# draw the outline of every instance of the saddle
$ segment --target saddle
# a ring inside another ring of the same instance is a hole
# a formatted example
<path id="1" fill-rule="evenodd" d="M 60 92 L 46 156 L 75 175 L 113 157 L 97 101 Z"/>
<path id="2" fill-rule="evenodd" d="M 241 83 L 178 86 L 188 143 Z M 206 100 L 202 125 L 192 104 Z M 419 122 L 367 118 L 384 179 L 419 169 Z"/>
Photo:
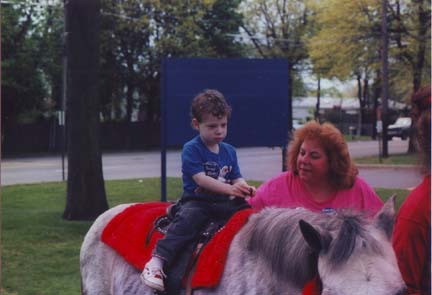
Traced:
<path id="1" fill-rule="evenodd" d="M 163 215 L 156 219 L 154 222 L 153 228 L 151 230 L 148 234 L 146 240 L 147 245 L 150 241 L 151 237 L 155 230 L 156 230 L 165 235 L 167 232 L 168 226 L 170 225 L 179 209 L 179 205 L 178 201 L 177 203 L 172 203 L 166 207 L 166 215 Z M 211 221 L 206 227 L 200 234 L 197 241 L 204 244 L 212 237 L 214 233 L 221 228 L 225 224 L 221 221 Z"/>
<path id="2" fill-rule="evenodd" d="M 166 271 L 167 276 L 165 280 L 165 292 L 159 292 L 165 295 L 174 295 L 179 294 L 182 287 L 187 290 L 186 294 L 191 294 L 191 281 L 193 273 L 194 273 L 197 260 L 205 246 L 217 231 L 222 228 L 226 221 L 218 220 L 220 221 L 213 220 L 208 223 L 203 231 L 201 231 L 196 239 L 190 244 L 178 255 L 173 264 Z M 166 209 L 167 214 L 160 217 L 155 220 L 153 228 L 148 234 L 146 239 L 146 243 L 148 245 L 154 232 L 157 231 L 165 235 L 170 225 L 179 209 L 181 204 L 178 202 L 169 206 Z"/>
<path id="3" fill-rule="evenodd" d="M 101 240 L 112 248 L 128 262 L 140 271 L 144 269 L 144 265 L 150 258 L 154 247 L 159 239 L 163 237 L 170 220 L 175 212 L 166 213 L 170 203 L 156 202 L 140 203 L 128 207 L 122 212 L 115 216 L 107 225 L 102 233 Z M 199 242 L 204 245 L 199 250 L 195 250 L 197 242 L 190 246 L 175 264 L 192 271 L 190 275 L 183 277 L 183 284 L 189 281 L 192 289 L 199 288 L 213 288 L 217 286 L 222 276 L 225 262 L 227 257 L 229 247 L 233 238 L 238 231 L 247 222 L 249 215 L 254 211 L 251 209 L 245 209 L 235 213 L 225 225 L 210 223 L 205 231 L 201 233 Z M 185 273 L 181 268 L 172 274 L 173 269 L 168 272 L 168 277 L 177 277 L 176 282 L 165 282 L 169 294 L 179 294 L 175 291 L 169 291 L 179 287 L 178 273 Z M 176 210 L 176 206 L 170 209 Z"/>

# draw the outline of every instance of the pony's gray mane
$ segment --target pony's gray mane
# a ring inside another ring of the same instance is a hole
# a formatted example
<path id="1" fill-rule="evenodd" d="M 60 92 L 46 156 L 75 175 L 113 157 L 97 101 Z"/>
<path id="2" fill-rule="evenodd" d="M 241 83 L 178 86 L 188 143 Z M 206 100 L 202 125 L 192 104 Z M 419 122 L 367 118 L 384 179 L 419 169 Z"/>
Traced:
<path id="1" fill-rule="evenodd" d="M 382 248 L 376 239 L 374 239 L 366 229 L 366 221 L 364 216 L 348 211 L 342 211 L 336 216 L 341 222 L 340 229 L 333 241 L 332 246 L 328 249 L 329 265 L 331 267 L 336 267 L 346 262 L 353 253 L 357 245 L 369 253 L 376 253 L 382 255 Z"/>
<path id="2" fill-rule="evenodd" d="M 323 253 L 329 257 L 329 263 L 331 267 L 336 267 L 347 261 L 359 244 L 366 251 L 380 251 L 380 247 L 377 241 L 370 236 L 365 229 L 366 224 L 365 219 L 361 214 L 348 211 L 339 211 L 333 214 L 315 213 L 305 209 L 267 208 L 251 217 L 245 228 L 243 241 L 248 251 L 252 251 L 270 266 L 273 271 L 282 278 L 290 278 L 291 283 L 301 287 L 309 280 L 317 275 L 317 268 L 318 254 L 307 244 L 302 235 L 299 226 L 299 221 L 303 220 L 309 223 L 319 231 L 323 240 L 327 242 L 327 247 L 323 248 Z"/>

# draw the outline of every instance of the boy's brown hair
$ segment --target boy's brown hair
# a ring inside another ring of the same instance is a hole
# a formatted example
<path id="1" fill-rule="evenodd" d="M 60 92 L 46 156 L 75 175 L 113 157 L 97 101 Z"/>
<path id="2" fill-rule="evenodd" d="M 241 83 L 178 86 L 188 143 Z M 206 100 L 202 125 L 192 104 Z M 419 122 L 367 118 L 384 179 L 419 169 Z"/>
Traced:
<path id="1" fill-rule="evenodd" d="M 218 118 L 221 118 L 225 116 L 230 117 L 232 109 L 231 108 L 226 101 L 222 93 L 216 90 L 212 89 L 207 89 L 195 96 L 192 102 L 191 107 L 191 115 L 192 119 L 195 118 L 198 122 L 202 122 L 204 114 L 210 114 Z"/>

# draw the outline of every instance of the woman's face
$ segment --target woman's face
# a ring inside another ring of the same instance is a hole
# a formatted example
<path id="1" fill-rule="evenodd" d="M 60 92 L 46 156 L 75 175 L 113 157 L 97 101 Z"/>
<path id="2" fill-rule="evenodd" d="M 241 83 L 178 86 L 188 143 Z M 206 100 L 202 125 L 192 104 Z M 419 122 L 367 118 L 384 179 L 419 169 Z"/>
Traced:
<path id="1" fill-rule="evenodd" d="M 329 162 L 328 157 L 325 151 L 321 145 L 318 140 L 309 139 L 305 139 L 300 148 L 296 163 L 299 176 L 301 180 L 307 183 L 312 184 L 321 182 L 323 180 L 327 181 L 329 174 Z"/>

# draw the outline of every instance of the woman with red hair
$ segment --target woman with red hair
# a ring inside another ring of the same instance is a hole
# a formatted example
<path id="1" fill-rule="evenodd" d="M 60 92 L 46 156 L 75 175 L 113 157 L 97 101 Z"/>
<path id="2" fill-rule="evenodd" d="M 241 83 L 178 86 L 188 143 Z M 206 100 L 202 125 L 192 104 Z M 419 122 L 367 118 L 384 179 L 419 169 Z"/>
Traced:
<path id="1" fill-rule="evenodd" d="M 431 294 L 431 178 L 430 174 L 431 162 L 431 89 L 429 85 L 416 92 L 412 97 L 412 111 L 413 125 L 415 132 L 414 137 L 416 141 L 418 149 L 422 157 L 422 166 L 425 176 L 422 182 L 412 191 L 404 202 L 399 211 L 394 230 L 393 239 L 393 246 L 395 250 L 398 261 L 399 267 L 408 289 L 406 294 L 417 295 L 422 295 Z"/>
<path id="2" fill-rule="evenodd" d="M 370 186 L 358 176 L 358 170 L 350 157 L 347 145 L 340 131 L 329 123 L 321 124 L 312 120 L 295 131 L 288 155 L 288 161 L 289 171 L 285 172 L 266 182 L 259 187 L 255 195 L 248 200 L 249 204 L 256 209 L 260 209 L 269 206 L 292 208 L 302 207 L 317 212 L 331 212 L 336 209 L 343 208 L 348 208 L 360 211 L 364 211 L 370 216 L 381 210 L 382 202 Z"/>
<path id="3" fill-rule="evenodd" d="M 340 131 L 329 123 L 320 124 L 314 121 L 306 123 L 302 128 L 295 130 L 294 139 L 290 145 L 288 156 L 288 162 L 289 170 L 262 184 L 257 190 L 255 195 L 247 200 L 254 209 L 260 209 L 270 206 L 290 208 L 302 207 L 316 212 L 331 213 L 336 209 L 347 208 L 364 212 L 370 217 L 381 209 L 383 203 L 370 186 L 358 176 L 358 170 L 350 156 L 347 145 Z M 315 278 L 304 286 L 303 295 L 321 295 L 321 283 L 319 278 Z"/>

